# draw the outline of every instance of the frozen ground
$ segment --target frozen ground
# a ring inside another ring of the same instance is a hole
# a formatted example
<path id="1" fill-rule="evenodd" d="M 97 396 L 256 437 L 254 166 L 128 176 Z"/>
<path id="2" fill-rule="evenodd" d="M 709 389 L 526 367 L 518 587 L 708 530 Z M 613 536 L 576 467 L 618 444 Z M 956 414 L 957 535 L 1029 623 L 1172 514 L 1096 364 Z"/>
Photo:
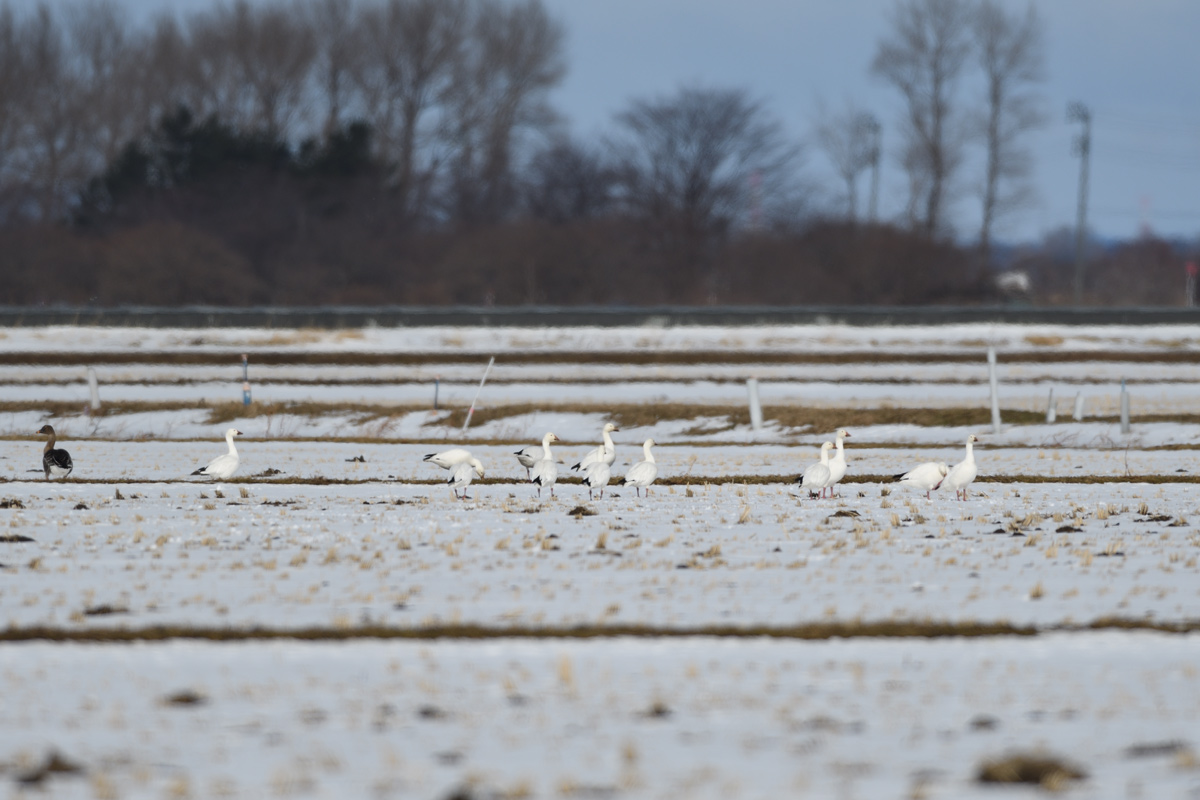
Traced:
<path id="1" fill-rule="evenodd" d="M 1123 350 L 1176 352 L 1200 350 L 1200 329 L 1191 325 L 1137 326 L 1096 326 L 971 324 L 940 326 L 858 327 L 832 325 L 790 326 L 759 326 L 739 328 L 691 326 L 616 328 L 455 328 L 443 327 L 277 330 L 224 328 L 186 329 L 45 327 L 0 329 L 0 342 L 9 351 L 99 352 L 104 351 L 236 351 L 395 352 L 473 352 L 489 354 L 524 351 L 632 351 L 650 349 L 678 351 L 775 352 L 870 352 L 887 351 L 955 353 L 977 351 L 990 345 L 1012 352 L 1055 349 L 1087 351 Z"/>
<path id="2" fill-rule="evenodd" d="M 1200 350 L 1198 329 L 954 326 L 950 328 L 572 329 L 568 330 L 173 331 L 65 328 L 0 330 L 0 346 L 12 352 L 201 351 L 482 353 L 664 350 L 860 353 L 1086 350 L 1139 354 L 1135 360 L 1001 366 L 1008 407 L 1036 409 L 1051 384 L 1058 386 L 1060 422 L 985 430 L 955 426 L 867 425 L 852 429 L 849 477 L 836 500 L 802 500 L 791 483 L 705 483 L 735 476 L 796 476 L 829 432 L 770 424 L 760 433 L 721 417 L 649 421 L 618 433 L 618 476 L 654 436 L 662 475 L 693 480 L 640 498 L 615 485 L 601 501 L 566 478 L 540 502 L 511 453 L 554 429 L 562 470 L 595 444 L 607 403 L 745 403 L 745 365 L 527 364 L 496 372 L 480 403 L 546 403 L 546 407 L 472 425 L 470 437 L 494 484 L 472 486 L 470 502 L 457 502 L 422 455 L 459 441 L 459 431 L 424 409 L 379 416 L 348 407 L 357 402 L 408 404 L 428 395 L 432 368 L 263 366 L 255 398 L 330 402 L 328 414 L 279 413 L 214 422 L 204 407 L 49 417 L 39 403 L 87 401 L 80 365 L 2 366 L 0 374 L 0 608 L 9 639 L 36 627 L 77 642 L 0 642 L 0 775 L 12 793 L 65 797 L 946 797 L 1028 796 L 1037 790 L 990 790 L 974 780 L 981 762 L 1017 751 L 1058 755 L 1087 773 L 1068 797 L 1189 797 L 1200 793 L 1195 721 L 1200 711 L 1199 636 L 1102 626 L 1190 626 L 1200 620 L 1200 506 L 1193 483 L 1128 483 L 1129 474 L 1190 481 L 1200 423 L 1139 421 L 1126 436 L 1109 420 L 1070 421 L 1072 395 L 1083 391 L 1093 414 L 1115 414 L 1115 382 L 1130 379 L 1137 413 L 1188 413 L 1200 379 L 1196 365 L 1155 362 L 1145 354 Z M 847 408 L 984 406 L 986 373 L 979 364 L 772 365 L 762 373 L 764 403 Z M 106 401 L 240 398 L 240 366 L 98 365 Z M 969 432 L 985 435 L 976 452 L 982 476 L 1102 478 L 1109 483 L 977 483 L 965 504 L 856 478 L 896 473 L 925 460 L 957 461 Z M 709 634 L 876 623 L 1028 626 L 1029 636 L 807 639 Z M 194 632 L 314 632 L 329 639 L 103 644 L 77 640 L 117 629 L 136 637 L 164 626 Z M 76 462 L 75 481 L 44 482 L 31 430 L 53 421 Z M 231 424 L 244 430 L 242 481 L 216 485 L 187 475 L 225 448 L 219 436 Z M 405 640 L 335 637 L 377 630 L 416 635 L 483 625 L 490 638 Z M 480 369 L 448 365 L 444 402 L 465 406 Z M 53 749 L 83 769 L 22 788 Z M 653 628 L 657 636 L 572 639 L 570 630 Z M 270 468 L 289 484 L 253 479 Z"/>
<path id="3" fill-rule="evenodd" d="M 614 487 L 593 503 L 580 485 L 558 485 L 555 499 L 539 502 L 530 486 L 473 486 L 471 502 L 456 502 L 447 487 L 398 484 L 227 486 L 172 484 L 124 485 L 120 501 L 112 484 L 39 484 L 5 484 L 3 496 L 21 499 L 26 508 L 6 510 L 7 532 L 34 540 L 0 545 L 6 573 L 0 600 L 8 626 L 189 626 L 302 628 L 380 624 L 410 628 L 462 623 L 551 627 L 612 623 L 688 629 L 709 625 L 778 626 L 831 621 L 955 621 L 1050 626 L 1116 617 L 1164 622 L 1194 619 L 1200 609 L 1200 538 L 1193 529 L 1200 512 L 1193 485 L 980 484 L 967 503 L 897 488 L 884 498 L 880 485 L 846 484 L 840 499 L 802 502 L 789 484 L 661 487 L 648 498 Z M 580 504 L 597 513 L 577 519 L 568 513 Z M 120 614 L 89 614 L 89 609 L 108 606 Z"/>
<path id="4" fill-rule="evenodd" d="M 712 639 L 563 641 L 268 643 L 255 646 L 177 642 L 145 647 L 31 643 L 0 647 L 5 692 L 0 700 L 0 752 L 5 753 L 8 780 L 36 766 L 53 747 L 87 770 L 82 776 L 50 777 L 45 788 L 12 796 L 69 798 L 262 797 L 347 798 L 544 797 L 587 798 L 1028 798 L 1042 792 L 981 786 L 973 779 L 980 764 L 1014 751 L 1044 751 L 1088 772 L 1089 777 L 1063 796 L 1094 798 L 1187 798 L 1200 788 L 1200 762 L 1193 748 L 1200 705 L 1197 676 L 1200 642 L 1195 636 L 1108 632 L 1047 635 L 1033 639 L 866 640 L 792 641 Z M 191 694 L 204 702 L 178 704 Z"/>

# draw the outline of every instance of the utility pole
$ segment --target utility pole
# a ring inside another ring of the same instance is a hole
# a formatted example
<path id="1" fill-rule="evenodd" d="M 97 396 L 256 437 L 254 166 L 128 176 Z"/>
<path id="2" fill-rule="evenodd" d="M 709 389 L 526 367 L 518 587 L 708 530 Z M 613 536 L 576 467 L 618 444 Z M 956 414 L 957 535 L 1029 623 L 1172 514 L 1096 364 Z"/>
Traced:
<path id="1" fill-rule="evenodd" d="M 1074 306 L 1082 306 L 1084 271 L 1084 254 L 1091 130 L 1091 112 L 1083 103 L 1075 102 L 1069 105 L 1067 116 L 1069 122 L 1081 122 L 1083 127 L 1080 135 L 1074 140 L 1074 152 L 1081 158 L 1076 229 L 1074 290 Z"/>
<path id="2" fill-rule="evenodd" d="M 870 137 L 870 142 L 868 156 L 871 165 L 872 173 L 869 198 L 868 223 L 873 225 L 877 220 L 877 206 L 879 187 L 879 170 L 881 158 L 881 150 L 882 128 L 877 118 L 870 114 L 866 114 L 862 117 L 862 122 Z"/>

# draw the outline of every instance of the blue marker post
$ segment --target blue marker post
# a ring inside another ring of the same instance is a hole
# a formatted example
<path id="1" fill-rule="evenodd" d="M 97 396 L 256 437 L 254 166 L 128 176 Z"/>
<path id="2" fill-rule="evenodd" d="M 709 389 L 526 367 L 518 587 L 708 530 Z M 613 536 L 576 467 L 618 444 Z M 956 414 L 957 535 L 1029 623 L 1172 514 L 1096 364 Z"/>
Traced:
<path id="1" fill-rule="evenodd" d="M 243 392 L 243 403 L 246 407 L 251 404 L 251 390 L 248 378 L 248 354 L 242 354 L 243 378 L 242 390 Z"/>

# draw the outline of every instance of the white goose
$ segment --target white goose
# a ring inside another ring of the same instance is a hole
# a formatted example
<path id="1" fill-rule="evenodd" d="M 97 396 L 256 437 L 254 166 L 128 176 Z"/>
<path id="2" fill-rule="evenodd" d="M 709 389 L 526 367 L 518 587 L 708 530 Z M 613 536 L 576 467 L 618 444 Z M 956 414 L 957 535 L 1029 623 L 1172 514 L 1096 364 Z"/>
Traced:
<path id="1" fill-rule="evenodd" d="M 830 496 L 832 497 L 834 493 L 834 486 L 843 479 L 847 472 L 847 465 L 843 443 L 844 438 L 848 438 L 852 436 L 847 430 L 839 429 L 836 434 L 835 446 L 837 451 L 833 458 L 829 460 L 829 469 L 831 474 L 829 482 Z"/>
<path id="2" fill-rule="evenodd" d="M 821 447 L 819 462 L 809 466 L 798 480 L 811 498 L 823 495 L 824 489 L 828 486 L 831 477 L 829 451 L 834 447 L 833 443 L 826 441 Z"/>
<path id="3" fill-rule="evenodd" d="M 966 453 L 964 459 L 949 470 L 944 480 L 943 485 L 956 491 L 956 498 L 965 501 L 967 497 L 967 488 L 977 475 L 977 467 L 973 453 L 973 443 L 979 440 L 976 435 L 970 434 L 966 441 Z"/>
<path id="4" fill-rule="evenodd" d="M 652 438 L 646 440 L 643 445 L 644 460 L 637 463 L 629 469 L 624 478 L 618 481 L 618 485 L 633 485 L 640 498 L 640 488 L 647 487 L 647 497 L 650 493 L 650 486 L 657 478 L 657 466 L 651 450 L 656 443 Z"/>
<path id="5" fill-rule="evenodd" d="M 425 455 L 423 461 L 429 462 L 444 469 L 451 470 L 458 465 L 468 461 L 473 457 L 469 451 L 463 448 L 454 448 L 442 452 Z"/>
<path id="6" fill-rule="evenodd" d="M 558 470 L 550 449 L 550 443 L 561 441 L 555 434 L 548 432 L 543 438 L 542 443 L 543 457 L 533 465 L 531 482 L 538 485 L 538 495 L 539 499 L 542 488 L 549 488 L 551 497 L 554 496 L 553 487 L 557 479 Z"/>
<path id="7" fill-rule="evenodd" d="M 602 499 L 605 487 L 609 484 L 611 477 L 611 469 L 607 463 L 600 461 L 594 463 L 588 467 L 582 480 L 582 484 L 589 486 L 589 500 L 592 499 L 592 494 L 594 489 L 598 489 L 600 498 Z"/>
<path id="8" fill-rule="evenodd" d="M 536 446 L 530 446 L 514 452 L 519 464 L 527 469 L 527 479 L 531 480 L 532 476 L 531 469 L 542 456 L 542 449 Z"/>
<path id="9" fill-rule="evenodd" d="M 236 472 L 240 464 L 240 458 L 233 441 L 234 437 L 242 434 L 237 429 L 231 428 L 226 431 L 225 438 L 228 445 L 228 452 L 213 459 L 204 467 L 193 472 L 192 475 L 201 475 L 221 479 L 228 479 Z"/>
<path id="10" fill-rule="evenodd" d="M 482 465 L 476 458 L 472 457 L 454 467 L 447 482 L 453 489 L 456 499 L 459 499 L 458 488 L 464 490 L 460 499 L 465 500 L 469 499 L 467 495 L 467 488 L 472 482 L 477 473 L 480 478 L 484 477 L 484 470 Z"/>
<path id="11" fill-rule="evenodd" d="M 615 445 L 609 433 L 621 430 L 614 424 L 610 422 L 605 424 L 602 430 L 602 444 L 585 455 L 580 461 L 570 468 L 576 471 L 585 470 L 593 464 L 602 461 L 611 467 L 615 460 Z"/>
<path id="12" fill-rule="evenodd" d="M 926 491 L 927 499 L 930 499 L 930 492 L 939 488 L 948 473 L 947 465 L 943 462 L 926 462 L 905 473 L 894 476 L 894 480 L 917 489 Z"/>

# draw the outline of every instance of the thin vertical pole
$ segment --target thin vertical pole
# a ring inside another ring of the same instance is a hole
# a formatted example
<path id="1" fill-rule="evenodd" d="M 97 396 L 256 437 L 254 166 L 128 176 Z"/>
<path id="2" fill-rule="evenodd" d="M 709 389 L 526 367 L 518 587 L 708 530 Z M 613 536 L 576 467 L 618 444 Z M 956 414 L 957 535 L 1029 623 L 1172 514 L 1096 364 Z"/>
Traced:
<path id="1" fill-rule="evenodd" d="M 486 369 L 467 414 L 462 429 L 463 433 L 467 430 L 474 412 L 477 402 L 490 372 L 494 364 L 495 358 L 496 357 L 492 356 Z"/>
<path id="2" fill-rule="evenodd" d="M 99 395 L 98 379 L 94 368 L 89 367 L 87 373 L 90 396 L 90 410 L 92 413 L 97 412 L 101 409 L 101 403 Z"/>
<path id="3" fill-rule="evenodd" d="M 996 355 L 994 347 L 989 347 L 987 355 L 988 362 L 991 403 L 992 433 L 996 434 L 1000 434 L 1001 421 L 998 396 L 998 386 L 996 370 Z"/>
<path id="4" fill-rule="evenodd" d="M 243 405 L 247 406 L 251 404 L 251 388 L 248 379 L 248 354 L 242 354 L 243 378 L 242 390 L 243 392 Z"/>
<path id="5" fill-rule="evenodd" d="M 751 378 L 747 380 L 747 387 L 749 399 L 749 411 L 752 429 L 756 433 L 760 432 L 762 428 L 762 412 L 759 399 L 758 386 L 757 379 Z"/>
<path id="6" fill-rule="evenodd" d="M 1083 126 L 1082 132 L 1075 141 L 1075 149 L 1081 159 L 1078 194 L 1075 251 L 1074 302 L 1076 306 L 1082 305 L 1084 276 L 1084 253 L 1090 152 L 1091 120 L 1090 110 L 1081 103 L 1072 103 L 1068 108 L 1068 120 L 1081 122 Z"/>
<path id="7" fill-rule="evenodd" d="M 1129 394 L 1126 388 L 1126 383 L 1123 377 L 1121 382 L 1120 405 L 1120 429 L 1122 434 L 1128 434 L 1130 431 L 1130 399 Z"/>

